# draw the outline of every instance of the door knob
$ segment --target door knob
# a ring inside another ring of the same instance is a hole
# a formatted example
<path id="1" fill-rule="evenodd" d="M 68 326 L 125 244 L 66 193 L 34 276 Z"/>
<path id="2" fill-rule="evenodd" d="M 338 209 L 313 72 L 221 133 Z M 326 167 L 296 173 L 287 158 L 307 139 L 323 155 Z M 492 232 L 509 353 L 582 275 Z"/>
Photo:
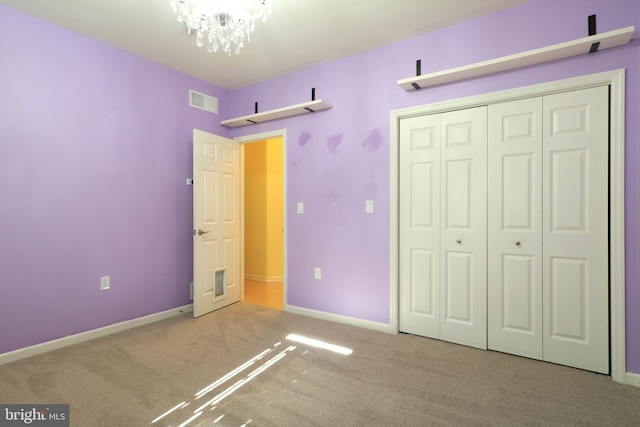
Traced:
<path id="1" fill-rule="evenodd" d="M 515 245 L 518 246 L 520 245 L 520 241 L 515 241 Z"/>
<path id="2" fill-rule="evenodd" d="M 461 244 L 461 239 L 457 239 L 456 242 L 459 244 Z"/>
<path id="3" fill-rule="evenodd" d="M 202 229 L 198 229 L 197 234 L 200 236 L 204 234 L 209 233 L 209 231 L 203 231 Z"/>

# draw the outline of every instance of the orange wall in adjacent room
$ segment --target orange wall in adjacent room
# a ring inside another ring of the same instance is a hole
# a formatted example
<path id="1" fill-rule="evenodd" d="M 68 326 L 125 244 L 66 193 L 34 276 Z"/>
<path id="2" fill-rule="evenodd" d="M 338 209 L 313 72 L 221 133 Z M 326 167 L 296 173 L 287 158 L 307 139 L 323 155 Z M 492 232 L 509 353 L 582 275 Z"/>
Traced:
<path id="1" fill-rule="evenodd" d="M 282 137 L 262 141 L 248 143 L 244 146 L 245 182 L 244 188 L 245 218 L 245 277 L 252 280 L 269 281 L 281 281 L 283 276 L 283 149 Z"/>

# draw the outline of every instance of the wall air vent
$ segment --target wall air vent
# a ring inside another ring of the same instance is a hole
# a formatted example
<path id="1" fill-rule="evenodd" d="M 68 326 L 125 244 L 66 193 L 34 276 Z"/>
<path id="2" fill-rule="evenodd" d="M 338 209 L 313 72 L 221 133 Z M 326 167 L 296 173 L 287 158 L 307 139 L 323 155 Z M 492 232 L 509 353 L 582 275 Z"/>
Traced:
<path id="1" fill-rule="evenodd" d="M 198 92 L 193 90 L 189 90 L 189 106 L 200 109 L 216 114 L 218 113 L 218 98 Z"/>

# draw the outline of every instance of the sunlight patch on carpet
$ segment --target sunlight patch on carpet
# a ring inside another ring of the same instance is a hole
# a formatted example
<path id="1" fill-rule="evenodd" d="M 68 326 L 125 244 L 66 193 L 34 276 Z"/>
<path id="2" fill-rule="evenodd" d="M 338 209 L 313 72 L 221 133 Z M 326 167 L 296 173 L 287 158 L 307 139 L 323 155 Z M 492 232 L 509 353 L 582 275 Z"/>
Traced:
<path id="1" fill-rule="evenodd" d="M 201 422 L 200 418 L 206 409 L 214 411 L 219 403 L 230 395 L 284 358 L 290 352 L 296 350 L 297 346 L 292 344 L 283 349 L 264 362 L 259 362 L 282 345 L 282 342 L 277 342 L 270 348 L 264 350 L 244 363 L 195 393 L 194 400 L 181 402 L 153 420 L 150 424 L 155 424 L 164 419 L 175 412 L 183 412 L 184 408 L 215 390 L 225 383 L 252 367 L 254 368 L 244 378 L 240 379 L 202 404 L 188 415 L 186 417 L 179 427 L 185 427 L 197 420 Z M 348 348 L 303 336 L 295 334 L 288 334 L 285 339 L 302 345 L 325 350 L 344 355 L 350 355 L 353 351 Z M 225 414 L 220 414 L 212 423 L 217 423 L 224 418 Z M 245 425 L 253 421 L 249 419 Z M 303 354 L 308 353 L 305 349 Z"/>
<path id="2" fill-rule="evenodd" d="M 302 336 L 295 334 L 289 334 L 285 339 L 314 347 L 323 349 L 331 351 L 339 354 L 348 355 L 352 354 L 353 350 L 348 348 L 324 342 L 324 341 L 314 339 Z"/>

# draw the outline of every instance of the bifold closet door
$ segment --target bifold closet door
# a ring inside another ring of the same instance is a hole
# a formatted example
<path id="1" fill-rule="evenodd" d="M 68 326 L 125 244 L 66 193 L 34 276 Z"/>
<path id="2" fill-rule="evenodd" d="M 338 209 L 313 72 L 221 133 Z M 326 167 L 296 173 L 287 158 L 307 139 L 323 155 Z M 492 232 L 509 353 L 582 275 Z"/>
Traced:
<path id="1" fill-rule="evenodd" d="M 441 247 L 442 255 L 440 281 L 441 339 L 483 349 L 487 349 L 487 275 L 487 106 L 441 114 L 441 177 Z"/>
<path id="2" fill-rule="evenodd" d="M 399 325 L 400 331 L 433 338 L 440 338 L 440 304 L 439 300 L 440 276 L 440 141 L 440 114 L 401 119 L 400 128 L 399 169 Z"/>
<path id="3" fill-rule="evenodd" d="M 449 341 L 480 348 L 486 348 L 486 171 L 487 110 L 485 106 L 471 109 L 401 120 L 400 126 L 399 251 L 399 326 L 401 331 Z"/>
<path id="4" fill-rule="evenodd" d="M 488 348 L 601 373 L 609 373 L 608 186 L 608 87 L 599 87 L 489 106 L 489 167 Z"/>
<path id="5" fill-rule="evenodd" d="M 602 373 L 609 373 L 609 343 L 608 182 L 608 118 L 608 88 L 603 86 L 578 91 L 545 96 L 543 100 L 543 236 L 543 346 L 544 360 Z"/>
<path id="6" fill-rule="evenodd" d="M 488 349 L 542 360 L 542 154 L 542 97 L 490 105 L 488 116 L 489 137 L 488 142 Z"/>

